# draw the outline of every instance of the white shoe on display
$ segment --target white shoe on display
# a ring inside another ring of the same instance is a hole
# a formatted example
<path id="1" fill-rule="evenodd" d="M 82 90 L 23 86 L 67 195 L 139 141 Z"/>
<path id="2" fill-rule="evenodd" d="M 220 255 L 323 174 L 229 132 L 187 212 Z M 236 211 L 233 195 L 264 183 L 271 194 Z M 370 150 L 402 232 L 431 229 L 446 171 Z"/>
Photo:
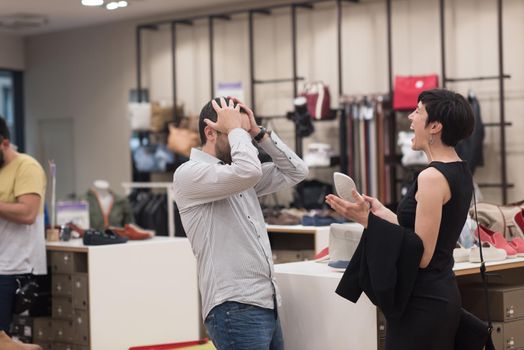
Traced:
<path id="1" fill-rule="evenodd" d="M 506 259 L 507 255 L 506 250 L 497 248 L 487 242 L 483 242 L 482 249 L 483 257 L 485 262 L 501 261 Z M 477 245 L 471 248 L 469 257 L 469 261 L 473 263 L 481 263 L 480 254 L 480 249 Z"/>
<path id="2" fill-rule="evenodd" d="M 470 253 L 470 249 L 465 248 L 461 246 L 458 242 L 456 247 L 453 251 L 453 256 L 454 260 L 456 263 L 465 262 L 469 261 Z"/>

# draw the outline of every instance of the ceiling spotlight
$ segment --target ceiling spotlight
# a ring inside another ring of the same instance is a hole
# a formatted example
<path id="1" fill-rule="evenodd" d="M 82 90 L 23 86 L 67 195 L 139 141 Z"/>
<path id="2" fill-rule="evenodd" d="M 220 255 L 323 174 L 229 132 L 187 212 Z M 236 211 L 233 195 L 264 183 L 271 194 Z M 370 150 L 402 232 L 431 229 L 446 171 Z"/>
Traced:
<path id="1" fill-rule="evenodd" d="M 87 6 L 100 6 L 104 4 L 104 0 L 83 0 L 81 1 L 82 5 Z"/>
<path id="2" fill-rule="evenodd" d="M 120 5 L 116 2 L 111 2 L 107 4 L 106 7 L 107 10 L 114 10 L 118 8 L 119 6 Z"/>
<path id="3" fill-rule="evenodd" d="M 123 1 L 118 1 L 118 6 L 121 7 L 126 7 L 128 6 L 128 2 L 126 1 L 121 0 Z"/>

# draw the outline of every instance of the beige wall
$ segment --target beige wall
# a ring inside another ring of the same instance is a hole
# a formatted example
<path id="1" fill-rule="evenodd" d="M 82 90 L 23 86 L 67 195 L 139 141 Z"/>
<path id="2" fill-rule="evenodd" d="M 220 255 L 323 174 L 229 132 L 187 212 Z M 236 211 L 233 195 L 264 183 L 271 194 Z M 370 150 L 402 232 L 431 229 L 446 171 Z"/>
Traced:
<path id="1" fill-rule="evenodd" d="M 42 118 L 73 117 L 76 123 L 77 189 L 82 191 L 97 177 L 107 178 L 114 185 L 130 179 L 129 130 L 125 117 L 128 90 L 135 86 L 134 23 L 125 23 L 101 27 L 83 29 L 28 38 L 27 106 L 29 141 L 34 133 L 35 121 Z M 344 4 L 343 29 L 344 92 L 349 94 L 387 92 L 387 62 L 385 1 L 373 0 L 355 4 Z M 446 2 L 447 56 L 448 75 L 458 77 L 497 74 L 495 0 L 454 0 Z M 393 0 L 393 65 L 395 74 L 417 74 L 440 73 L 440 50 L 438 8 L 438 0 Z M 510 201 L 523 198 L 524 189 L 522 178 L 524 149 L 519 133 L 524 129 L 524 122 L 520 116 L 524 103 L 524 42 L 524 2 L 517 0 L 505 0 L 504 5 L 505 70 L 513 77 L 506 82 L 506 117 L 514 126 L 507 129 L 508 168 L 509 180 L 516 185 L 510 192 Z M 310 80 L 323 80 L 331 86 L 333 107 L 337 104 L 336 36 L 334 3 L 319 4 L 314 11 L 298 10 L 298 74 Z M 207 24 L 203 19 L 191 27 L 179 26 L 177 38 L 178 103 L 185 103 L 187 113 L 196 114 L 209 97 L 209 50 Z M 261 79 L 290 77 L 291 73 L 291 59 L 289 10 L 280 10 L 270 17 L 256 16 L 255 27 L 256 77 Z M 229 23 L 217 20 L 215 28 L 215 81 L 240 81 L 244 83 L 246 100 L 250 102 L 246 15 L 237 15 Z M 152 99 L 170 101 L 172 96 L 170 39 L 168 27 L 147 34 L 144 43 L 144 84 L 150 88 Z M 292 87 L 287 84 L 257 87 L 257 112 L 262 115 L 282 114 L 291 108 Z M 481 102 L 484 122 L 496 121 L 498 117 L 497 82 L 449 84 L 463 94 L 470 88 L 475 90 Z M 500 169 L 498 128 L 488 128 L 486 140 L 486 165 L 475 175 L 478 182 L 498 182 Z M 330 141 L 338 151 L 337 122 L 317 123 L 318 132 L 304 141 Z M 280 120 L 272 126 L 293 146 L 293 135 L 291 122 Z M 484 195 L 488 200 L 501 201 L 499 189 L 484 189 Z M 328 178 L 331 173 L 313 171 L 311 175 Z"/>
<path id="2" fill-rule="evenodd" d="M 25 65 L 24 38 L 11 34 L 4 33 L 0 33 L 0 68 L 18 70 L 24 70 Z"/>
<path id="3" fill-rule="evenodd" d="M 107 179 L 117 191 L 123 191 L 119 183 L 130 180 L 130 156 L 129 145 L 130 129 L 128 123 L 126 106 L 129 88 L 134 84 L 134 60 L 132 39 L 135 27 L 129 23 L 107 27 L 97 27 L 28 38 L 27 43 L 26 100 L 26 113 L 27 149 L 29 153 L 39 155 L 39 121 L 47 119 L 72 119 L 74 124 L 74 157 L 76 193 L 84 193 L 95 179 Z M 47 164 L 47 160 L 39 159 L 43 164 Z"/>

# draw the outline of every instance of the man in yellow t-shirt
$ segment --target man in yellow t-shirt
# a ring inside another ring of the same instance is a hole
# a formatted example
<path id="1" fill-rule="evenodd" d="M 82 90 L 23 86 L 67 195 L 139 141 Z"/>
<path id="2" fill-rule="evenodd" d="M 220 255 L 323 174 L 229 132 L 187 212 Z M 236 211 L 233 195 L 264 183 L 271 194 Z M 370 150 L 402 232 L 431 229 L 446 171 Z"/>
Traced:
<path id="1" fill-rule="evenodd" d="M 9 130 L 4 119 L 0 117 L 0 334 L 3 330 L 8 333 L 11 321 L 14 297 L 17 286 L 17 276 L 29 274 L 46 274 L 46 265 L 43 206 L 45 196 L 46 178 L 44 170 L 36 160 L 28 155 L 16 151 L 10 143 L 10 135 Z"/>

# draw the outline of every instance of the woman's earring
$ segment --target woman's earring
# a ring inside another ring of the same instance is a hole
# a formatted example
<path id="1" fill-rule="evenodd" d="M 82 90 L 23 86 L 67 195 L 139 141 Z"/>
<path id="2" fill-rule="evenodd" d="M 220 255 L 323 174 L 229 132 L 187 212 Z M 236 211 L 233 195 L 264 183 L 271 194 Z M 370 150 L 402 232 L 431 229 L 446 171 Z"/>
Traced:
<path id="1" fill-rule="evenodd" d="M 429 141 L 429 145 L 432 145 L 434 142 L 433 134 L 431 134 L 430 137 Z"/>

